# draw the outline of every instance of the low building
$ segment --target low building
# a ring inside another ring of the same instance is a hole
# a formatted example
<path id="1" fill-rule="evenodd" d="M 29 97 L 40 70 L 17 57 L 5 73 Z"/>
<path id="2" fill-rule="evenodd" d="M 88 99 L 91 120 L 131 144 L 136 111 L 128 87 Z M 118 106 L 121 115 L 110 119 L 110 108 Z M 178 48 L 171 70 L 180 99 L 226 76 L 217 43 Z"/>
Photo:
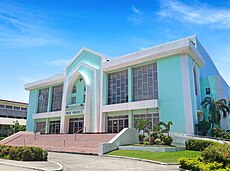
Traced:
<path id="1" fill-rule="evenodd" d="M 28 131 L 42 131 L 53 134 L 60 133 L 73 133 L 77 132 L 94 133 L 103 132 L 116 133 L 127 127 L 134 128 L 138 119 L 146 119 L 153 124 L 147 128 L 151 130 L 153 125 L 162 121 L 167 122 L 172 120 L 173 124 L 171 131 L 188 134 L 196 134 L 195 124 L 204 119 L 209 118 L 201 110 L 200 102 L 207 96 L 211 96 L 215 99 L 226 98 L 230 97 L 230 91 L 229 87 L 218 71 L 210 57 L 204 48 L 198 40 L 196 36 L 191 36 L 182 39 L 156 46 L 147 49 L 122 56 L 110 59 L 105 56 L 86 48 L 81 49 L 73 58 L 65 68 L 65 72 L 46 79 L 37 81 L 26 85 L 25 87 L 30 93 L 27 126 Z M 223 128 L 229 129 L 229 119 L 222 118 Z"/>
<path id="2" fill-rule="evenodd" d="M 15 123 L 19 123 L 21 125 L 26 126 L 27 112 L 28 104 L 26 103 L 18 102 L 14 101 L 4 100 L 0 99 L 0 136 L 3 137 L 8 135 L 8 131 L 10 127 L 10 125 L 15 125 Z"/>

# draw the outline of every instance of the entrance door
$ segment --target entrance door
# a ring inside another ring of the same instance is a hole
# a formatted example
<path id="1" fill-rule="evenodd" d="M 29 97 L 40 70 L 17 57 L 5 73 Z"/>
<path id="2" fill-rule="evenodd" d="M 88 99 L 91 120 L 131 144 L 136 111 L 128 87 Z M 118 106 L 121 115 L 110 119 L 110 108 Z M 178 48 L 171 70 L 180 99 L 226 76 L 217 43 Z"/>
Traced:
<path id="1" fill-rule="evenodd" d="M 60 132 L 60 121 L 50 121 L 49 126 L 49 133 L 52 134 L 59 134 Z"/>
<path id="2" fill-rule="evenodd" d="M 120 132 L 123 128 L 127 128 L 128 126 L 128 115 L 121 115 L 123 116 L 118 116 L 108 117 L 108 133 L 116 133 Z"/>
<path id="3" fill-rule="evenodd" d="M 69 133 L 72 134 L 79 132 L 77 133 L 83 133 L 84 123 L 84 119 L 82 118 L 73 118 L 75 119 L 70 119 L 69 124 Z"/>

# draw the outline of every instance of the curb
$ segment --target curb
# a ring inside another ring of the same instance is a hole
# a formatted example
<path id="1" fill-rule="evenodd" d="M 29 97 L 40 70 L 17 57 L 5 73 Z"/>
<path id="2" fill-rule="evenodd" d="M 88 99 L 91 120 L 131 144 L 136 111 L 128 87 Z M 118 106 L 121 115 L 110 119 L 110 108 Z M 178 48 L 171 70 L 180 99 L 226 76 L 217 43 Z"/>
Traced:
<path id="1" fill-rule="evenodd" d="M 18 164 L 13 164 L 7 163 L 0 161 L 0 164 L 8 166 L 11 166 L 23 168 L 34 170 L 41 171 L 52 171 L 50 170 L 55 171 L 63 171 L 63 169 L 64 167 L 59 163 L 51 161 L 48 162 L 56 164 L 60 167 L 57 169 L 47 169 L 35 167 L 30 166 L 26 166 Z"/>
<path id="2" fill-rule="evenodd" d="M 106 157 L 117 158 L 127 159 L 139 161 L 147 162 L 161 165 L 175 165 L 175 166 L 177 165 L 180 166 L 176 163 L 168 163 L 160 162 L 152 160 L 144 159 L 136 158 L 121 156 L 107 155 L 103 155 L 102 157 Z"/>

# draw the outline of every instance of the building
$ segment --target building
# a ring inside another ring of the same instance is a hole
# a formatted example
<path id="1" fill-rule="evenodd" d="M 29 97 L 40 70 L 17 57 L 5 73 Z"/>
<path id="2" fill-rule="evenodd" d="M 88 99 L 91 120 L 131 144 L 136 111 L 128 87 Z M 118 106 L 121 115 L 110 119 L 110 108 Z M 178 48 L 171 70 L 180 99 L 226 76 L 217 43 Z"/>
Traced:
<path id="1" fill-rule="evenodd" d="M 52 134 L 61 133 L 73 133 L 77 132 L 94 133 L 99 133 L 103 132 L 116 133 L 127 127 L 134 127 L 137 120 L 141 118 L 149 120 L 153 125 L 162 121 L 166 122 L 173 121 L 172 131 L 187 134 L 196 134 L 195 124 L 204 119 L 208 119 L 207 114 L 203 114 L 200 104 L 201 100 L 207 96 L 210 96 L 216 99 L 230 97 L 230 91 L 229 87 L 220 74 L 206 51 L 198 40 L 196 36 L 191 36 L 185 38 L 156 46 L 147 49 L 122 56 L 109 59 L 105 56 L 86 48 L 81 49 L 73 58 L 65 68 L 65 72 L 46 79 L 37 81 L 26 85 L 25 89 L 30 91 L 29 106 L 27 122 L 27 131 L 41 131 Z M 229 118 L 222 119 L 223 128 L 229 129 Z M 147 129 L 151 129 L 150 125 Z"/>
<path id="2" fill-rule="evenodd" d="M 10 127 L 10 125 L 13 125 L 18 122 L 21 125 L 26 126 L 27 112 L 28 104 L 26 103 L 18 102 L 14 101 L 4 100 L 0 99 L 0 136 L 3 137 L 7 136 L 8 135 L 8 131 Z"/>

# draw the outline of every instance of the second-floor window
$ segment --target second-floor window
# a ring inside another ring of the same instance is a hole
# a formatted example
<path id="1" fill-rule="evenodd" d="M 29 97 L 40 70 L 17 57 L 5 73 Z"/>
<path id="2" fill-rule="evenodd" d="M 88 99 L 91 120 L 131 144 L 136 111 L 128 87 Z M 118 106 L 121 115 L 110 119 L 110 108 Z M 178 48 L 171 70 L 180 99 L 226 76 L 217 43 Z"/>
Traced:
<path id="1" fill-rule="evenodd" d="M 38 113 L 40 113 L 47 112 L 48 104 L 49 89 L 50 88 L 47 88 L 39 90 L 38 105 Z"/>
<path id="2" fill-rule="evenodd" d="M 155 63 L 151 64 L 138 67 L 133 69 L 133 87 L 134 101 L 148 100 L 153 99 L 157 99 L 158 97 L 158 88 L 157 69 L 157 64 Z"/>
<path id="3" fill-rule="evenodd" d="M 121 71 L 114 73 L 108 75 L 108 104 L 115 104 L 128 102 L 128 71 L 126 70 L 122 71 Z"/>
<path id="4" fill-rule="evenodd" d="M 59 86 L 54 86 L 52 89 L 52 104 L 51 111 L 61 111 L 62 107 L 62 103 L 63 91 L 63 85 L 57 85 Z"/>

